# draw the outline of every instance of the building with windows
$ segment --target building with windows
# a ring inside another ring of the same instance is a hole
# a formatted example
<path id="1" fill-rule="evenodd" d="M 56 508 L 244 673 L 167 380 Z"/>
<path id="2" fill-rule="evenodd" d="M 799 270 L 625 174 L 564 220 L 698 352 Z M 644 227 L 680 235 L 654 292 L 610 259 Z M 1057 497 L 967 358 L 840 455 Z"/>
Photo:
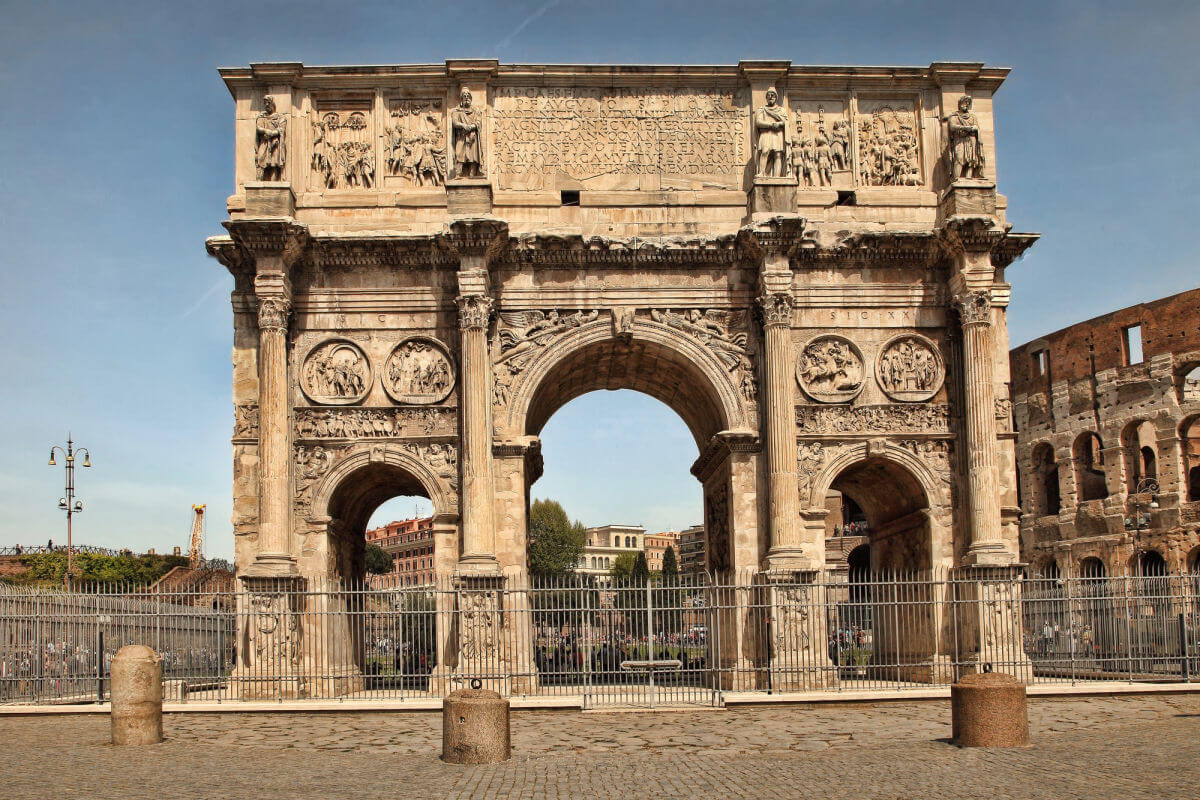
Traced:
<path id="1" fill-rule="evenodd" d="M 1104 575 L 1200 569 L 1200 376 L 1200 289 L 1123 309 L 1062 329 L 1010 351 L 1018 481 L 1021 505 L 1021 558 L 1040 574 Z M 1010 412 L 997 404 L 997 415 Z"/>
<path id="2" fill-rule="evenodd" d="M 705 530 L 703 525 L 694 525 L 679 532 L 678 550 L 680 573 L 698 573 L 706 570 Z"/>
<path id="3" fill-rule="evenodd" d="M 607 575 L 621 553 L 642 551 L 644 546 L 645 530 L 644 526 L 606 525 L 587 529 L 587 537 L 583 554 L 577 570 L 581 574 L 600 575 Z"/>
<path id="4" fill-rule="evenodd" d="M 384 526 L 366 531 L 366 541 L 379 546 L 392 557 L 393 569 L 391 573 L 371 578 L 375 583 L 393 585 L 420 585 L 433 582 L 435 571 L 434 560 L 433 517 L 424 517 L 394 521 Z"/>
<path id="5" fill-rule="evenodd" d="M 677 531 L 666 531 L 661 533 L 646 534 L 644 538 L 645 553 L 649 570 L 653 572 L 662 570 L 663 559 L 668 548 L 675 550 L 677 565 L 680 557 L 680 539 L 681 533 Z"/>

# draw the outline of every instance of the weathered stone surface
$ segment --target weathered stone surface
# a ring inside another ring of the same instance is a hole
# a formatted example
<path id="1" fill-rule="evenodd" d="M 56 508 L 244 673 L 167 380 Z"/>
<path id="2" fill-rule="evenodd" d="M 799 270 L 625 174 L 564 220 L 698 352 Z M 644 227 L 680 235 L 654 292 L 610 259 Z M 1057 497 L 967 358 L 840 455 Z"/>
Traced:
<path id="1" fill-rule="evenodd" d="M 494 691 L 483 689 L 465 689 L 453 691 L 443 702 L 442 760 L 450 763 L 463 764 L 486 764 L 508 760 L 511 756 L 510 723 L 509 702 Z"/>
<path id="2" fill-rule="evenodd" d="M 1024 686 L 1012 676 L 999 673 L 975 673 L 964 677 L 951 686 L 952 738 L 958 745 L 966 747 L 1023 747 L 1030 743 L 1026 694 Z"/>
<path id="3" fill-rule="evenodd" d="M 136 745 L 155 744 L 163 741 L 162 705 L 163 701 L 162 658 L 152 649 L 143 645 L 126 645 L 119 650 L 111 662 L 111 740 L 113 745 Z"/>

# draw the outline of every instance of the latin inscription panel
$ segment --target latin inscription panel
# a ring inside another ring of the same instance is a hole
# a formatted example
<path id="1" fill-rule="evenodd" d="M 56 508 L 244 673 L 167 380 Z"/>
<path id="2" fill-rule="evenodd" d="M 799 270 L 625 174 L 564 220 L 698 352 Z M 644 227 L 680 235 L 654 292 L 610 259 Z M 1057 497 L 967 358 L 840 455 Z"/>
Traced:
<path id="1" fill-rule="evenodd" d="M 589 189 L 640 189 L 640 175 L 692 177 L 696 189 L 708 181 L 718 184 L 712 188 L 734 187 L 748 162 L 748 119 L 744 101 L 732 90 L 685 88 L 636 89 L 604 87 L 498 87 L 494 90 L 493 123 L 493 169 L 499 188 L 518 190 L 556 190 L 575 180 Z M 692 188 L 685 179 L 683 186 L 663 184 L 663 188 Z"/>

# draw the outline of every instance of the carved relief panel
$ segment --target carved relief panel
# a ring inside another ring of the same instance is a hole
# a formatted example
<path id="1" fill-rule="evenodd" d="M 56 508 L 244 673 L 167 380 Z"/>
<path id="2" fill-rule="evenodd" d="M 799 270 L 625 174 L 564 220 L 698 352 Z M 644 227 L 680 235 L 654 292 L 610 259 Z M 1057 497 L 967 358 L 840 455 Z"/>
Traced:
<path id="1" fill-rule="evenodd" d="M 498 188 L 517 190 L 555 190 L 560 177 L 589 189 L 638 189 L 641 175 L 673 176 L 672 189 L 710 188 L 712 183 L 737 189 L 749 155 L 744 101 L 732 88 L 536 87 L 499 86 L 494 89 L 494 151 L 492 172 Z"/>
<path id="2" fill-rule="evenodd" d="M 920 133 L 916 106 L 913 101 L 900 99 L 882 100 L 859 99 L 858 103 L 857 130 L 860 183 L 869 186 L 919 186 L 923 184 L 920 148 Z"/>
<path id="3" fill-rule="evenodd" d="M 444 104 L 441 98 L 394 98 L 389 103 L 389 118 L 385 123 L 382 135 L 385 184 L 406 188 L 435 188 L 443 185 L 446 177 L 446 141 Z"/>
<path id="4" fill-rule="evenodd" d="M 836 335 L 819 335 L 811 340 L 802 348 L 797 357 L 796 378 L 801 387 L 809 397 L 823 403 L 845 403 L 856 397 L 863 389 L 867 369 L 861 351 L 850 339 Z"/>
<path id="5" fill-rule="evenodd" d="M 382 382 L 387 394 L 401 404 L 424 405 L 438 402 L 446 398 L 454 387 L 455 372 L 452 360 L 446 348 L 439 342 L 429 337 L 415 336 L 404 340 L 394 348 L 388 358 L 383 371 Z"/>
<path id="6" fill-rule="evenodd" d="M 876 374 L 879 385 L 887 396 L 894 400 L 916 402 L 929 400 L 938 392 L 944 379 L 945 371 L 942 358 L 935 344 L 924 337 L 914 334 L 903 334 L 888 341 L 879 351 L 876 367 Z"/>
<path id="7" fill-rule="evenodd" d="M 312 145 L 310 186 L 316 191 L 343 189 L 371 189 L 376 184 L 376 159 L 371 108 L 373 100 L 370 96 L 357 99 L 342 99 L 316 103 L 311 113 Z"/>
<path id="8" fill-rule="evenodd" d="M 844 99 L 792 100 L 791 107 L 795 130 L 790 143 L 789 152 L 792 170 L 801 188 L 847 188 L 853 186 L 852 157 L 852 138 L 848 105 Z"/>
<path id="9" fill-rule="evenodd" d="M 362 349 L 354 343 L 345 339 L 335 339 L 318 344 L 308 354 L 301 369 L 300 384 L 304 393 L 313 403 L 331 405 L 347 405 L 361 402 L 370 390 L 372 382 L 371 365 Z"/>

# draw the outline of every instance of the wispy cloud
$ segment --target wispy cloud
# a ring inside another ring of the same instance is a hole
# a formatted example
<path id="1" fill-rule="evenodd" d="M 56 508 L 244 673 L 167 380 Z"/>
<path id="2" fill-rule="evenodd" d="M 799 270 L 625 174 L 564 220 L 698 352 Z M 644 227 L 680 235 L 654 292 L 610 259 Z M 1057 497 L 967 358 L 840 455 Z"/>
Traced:
<path id="1" fill-rule="evenodd" d="M 504 49 L 510 46 L 514 38 L 518 35 L 530 24 L 542 16 L 548 11 L 559 3 L 559 0 L 549 0 L 533 12 L 521 22 L 503 39 L 495 45 L 497 50 Z"/>
<path id="2" fill-rule="evenodd" d="M 184 319 L 188 317 L 200 308 L 205 301 L 227 284 L 227 280 L 223 275 L 202 295 L 184 312 L 180 315 L 179 319 Z"/>

